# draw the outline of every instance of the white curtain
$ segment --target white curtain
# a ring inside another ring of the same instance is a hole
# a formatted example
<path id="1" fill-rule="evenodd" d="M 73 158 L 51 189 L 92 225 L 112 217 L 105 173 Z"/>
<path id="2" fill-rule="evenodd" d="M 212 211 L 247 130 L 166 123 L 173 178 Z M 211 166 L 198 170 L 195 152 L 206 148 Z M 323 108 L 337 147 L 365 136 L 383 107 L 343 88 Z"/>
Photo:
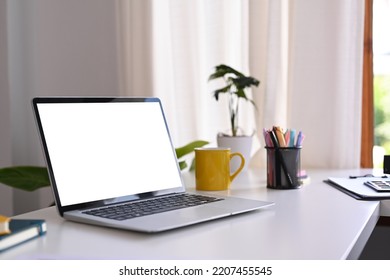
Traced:
<path id="1" fill-rule="evenodd" d="M 162 99 L 175 145 L 179 146 L 196 139 L 204 139 L 212 142 L 216 140 L 216 134 L 229 128 L 227 102 L 223 99 L 217 103 L 210 92 L 221 84 L 208 82 L 208 77 L 212 72 L 215 65 L 223 63 L 228 64 L 249 74 L 249 38 L 248 19 L 249 5 L 248 1 L 223 0 L 211 1 L 196 1 L 164 0 L 160 1 L 119 1 L 119 8 L 124 46 L 122 46 L 124 61 L 123 95 L 155 95 Z M 242 109 L 241 124 L 245 130 L 251 131 L 255 129 L 253 110 L 249 104 L 242 103 Z"/>
<path id="2" fill-rule="evenodd" d="M 261 80 L 261 87 L 253 89 L 253 96 L 260 109 L 256 113 L 249 104 L 241 104 L 241 124 L 248 132 L 255 128 L 262 147 L 261 131 L 263 127 L 269 128 L 274 124 L 302 130 L 306 136 L 302 153 L 302 167 L 307 168 L 313 167 L 342 168 L 359 167 L 360 158 L 361 88 L 364 6 L 364 0 L 297 0 L 291 1 L 285 0 L 259 1 L 253 0 L 185 1 L 175 0 L 119 1 L 122 20 L 122 34 L 125 38 L 122 52 L 126 60 L 123 68 L 125 77 L 122 81 L 130 81 L 131 87 L 122 86 L 126 95 L 149 94 L 161 97 L 168 115 L 168 121 L 176 144 L 180 145 L 195 139 L 204 139 L 213 142 L 218 131 L 228 128 L 227 103 L 214 101 L 210 94 L 217 84 L 208 83 L 207 79 L 214 66 L 221 63 L 230 65 Z M 261 147 L 252 161 L 253 165 L 264 166 L 264 152 Z"/>
<path id="3" fill-rule="evenodd" d="M 360 161 L 361 117 L 362 70 L 364 15 L 364 0 L 322 1 L 301 1 L 296 2 L 294 17 L 294 36 L 292 40 L 292 64 L 289 70 L 292 96 L 290 114 L 293 120 L 292 125 L 301 125 L 308 137 L 305 147 L 306 158 L 307 162 L 314 166 L 344 168 L 359 167 Z M 301 46 L 302 42 L 309 47 Z"/>

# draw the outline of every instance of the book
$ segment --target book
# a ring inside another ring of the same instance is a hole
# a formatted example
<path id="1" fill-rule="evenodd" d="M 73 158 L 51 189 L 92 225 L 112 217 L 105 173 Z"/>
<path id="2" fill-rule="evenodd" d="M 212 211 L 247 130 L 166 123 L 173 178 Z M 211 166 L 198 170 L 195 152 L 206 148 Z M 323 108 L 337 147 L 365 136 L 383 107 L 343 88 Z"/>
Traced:
<path id="1" fill-rule="evenodd" d="M 8 234 L 10 232 L 9 229 L 9 224 L 10 218 L 9 218 L 5 216 L 0 215 L 0 235 Z"/>
<path id="2" fill-rule="evenodd" d="M 43 235 L 47 232 L 47 228 L 45 220 L 25 219 L 11 219 L 9 222 L 9 227 L 10 233 L 6 234 L 0 235 L 0 252 L 13 247 L 17 245 L 21 244 L 27 241 Z"/>

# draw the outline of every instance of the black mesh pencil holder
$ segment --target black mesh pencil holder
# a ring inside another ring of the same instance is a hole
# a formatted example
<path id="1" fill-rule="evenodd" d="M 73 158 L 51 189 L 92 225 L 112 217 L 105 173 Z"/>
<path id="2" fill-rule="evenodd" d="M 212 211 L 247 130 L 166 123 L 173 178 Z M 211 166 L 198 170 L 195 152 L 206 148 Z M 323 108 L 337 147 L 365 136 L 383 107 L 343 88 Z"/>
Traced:
<path id="1" fill-rule="evenodd" d="M 272 147 L 266 147 L 267 153 L 267 187 L 275 189 L 293 189 L 300 188 L 301 182 L 299 178 L 300 168 L 300 161 L 301 147 L 280 147 L 276 148 Z"/>

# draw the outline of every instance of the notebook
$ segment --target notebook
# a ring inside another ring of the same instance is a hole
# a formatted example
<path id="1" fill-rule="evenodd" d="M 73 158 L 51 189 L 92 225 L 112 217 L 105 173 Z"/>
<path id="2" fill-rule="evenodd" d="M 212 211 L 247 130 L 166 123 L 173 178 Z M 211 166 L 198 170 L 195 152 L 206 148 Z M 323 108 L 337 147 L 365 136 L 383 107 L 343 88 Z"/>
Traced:
<path id="1" fill-rule="evenodd" d="M 180 196 L 189 199 L 185 188 L 161 103 L 159 98 L 128 97 L 37 97 L 32 100 L 34 113 L 43 149 L 57 209 L 60 215 L 67 220 L 97 225 L 144 232 L 160 232 L 263 208 L 272 205 L 272 202 L 245 199 L 230 197 L 219 197 L 213 198 L 207 193 L 195 198 L 201 200 L 200 205 L 196 203 L 177 207 L 173 202 L 159 202 L 164 199 L 172 200 Z M 160 212 L 155 208 L 163 203 L 171 206 L 169 211 Z M 133 209 L 138 205 L 146 209 L 146 214 L 131 215 L 138 211 Z"/>

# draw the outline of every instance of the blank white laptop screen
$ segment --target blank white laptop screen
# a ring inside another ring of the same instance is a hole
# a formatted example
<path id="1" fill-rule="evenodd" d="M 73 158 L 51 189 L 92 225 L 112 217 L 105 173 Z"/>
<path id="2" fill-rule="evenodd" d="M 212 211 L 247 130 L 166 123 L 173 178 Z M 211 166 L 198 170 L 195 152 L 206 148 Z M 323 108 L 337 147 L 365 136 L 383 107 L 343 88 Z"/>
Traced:
<path id="1" fill-rule="evenodd" d="M 182 183 L 175 156 L 160 106 L 159 102 L 114 102 L 110 103 L 42 103 L 38 105 L 41 122 L 61 203 L 64 206 L 93 201 L 165 189 L 181 187 Z"/>

